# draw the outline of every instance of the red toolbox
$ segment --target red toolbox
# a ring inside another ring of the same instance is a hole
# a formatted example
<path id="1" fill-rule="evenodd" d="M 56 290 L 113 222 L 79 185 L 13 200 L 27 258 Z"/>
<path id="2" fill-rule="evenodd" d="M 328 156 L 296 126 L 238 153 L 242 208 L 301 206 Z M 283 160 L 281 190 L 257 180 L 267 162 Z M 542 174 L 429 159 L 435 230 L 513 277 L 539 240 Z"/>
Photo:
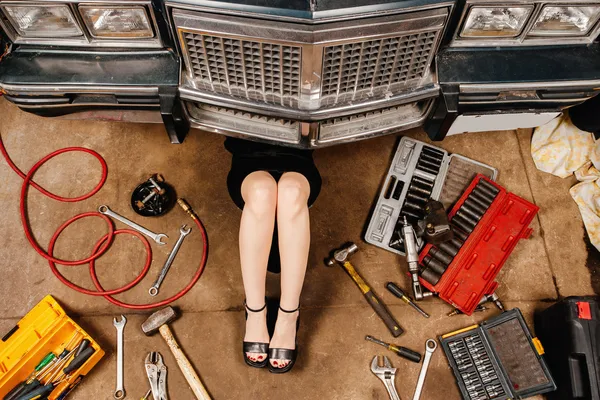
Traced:
<path id="1" fill-rule="evenodd" d="M 492 294 L 498 286 L 495 278 L 519 240 L 530 237 L 532 230 L 529 225 L 540 208 L 513 193 L 508 193 L 505 189 L 479 173 L 448 214 L 455 236 L 453 243 L 445 243 L 437 247 L 430 244 L 426 245 L 419 254 L 419 261 L 423 269 L 420 280 L 423 286 L 465 314 L 471 315 L 484 295 Z M 433 269 L 432 264 L 437 267 L 444 264 L 436 261 L 440 259 L 451 260 L 441 271 L 437 268 L 437 273 L 427 272 Z"/>

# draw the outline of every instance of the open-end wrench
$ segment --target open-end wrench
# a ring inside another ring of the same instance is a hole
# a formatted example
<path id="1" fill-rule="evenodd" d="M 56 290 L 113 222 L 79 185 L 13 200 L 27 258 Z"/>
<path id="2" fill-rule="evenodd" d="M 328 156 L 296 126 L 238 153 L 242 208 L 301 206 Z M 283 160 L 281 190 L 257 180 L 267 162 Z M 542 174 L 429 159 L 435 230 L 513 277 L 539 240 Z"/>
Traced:
<path id="1" fill-rule="evenodd" d="M 399 395 L 395 387 L 395 376 L 397 369 L 392 367 L 391 363 L 387 357 L 383 355 L 383 360 L 384 366 L 380 368 L 379 363 L 378 356 L 375 356 L 371 364 L 371 370 L 384 384 L 391 400 L 401 400 Z"/>
<path id="2" fill-rule="evenodd" d="M 192 229 L 186 227 L 188 226 L 184 224 L 180 229 L 180 236 L 173 248 L 169 254 L 167 259 L 160 273 L 152 287 L 149 289 L 149 293 L 151 296 L 155 296 L 159 294 L 159 289 L 167 274 L 182 244 L 186 236 L 190 233 Z"/>
<path id="3" fill-rule="evenodd" d="M 124 387 L 124 364 L 123 342 L 124 334 L 124 328 L 126 324 L 127 320 L 125 316 L 121 315 L 121 320 L 117 322 L 117 318 L 114 318 L 113 323 L 117 331 L 117 368 L 116 389 L 114 395 L 114 399 L 119 400 L 124 399 L 126 395 Z"/>
<path id="4" fill-rule="evenodd" d="M 424 360 L 421 369 L 416 388 L 413 398 L 413 400 L 419 400 L 423 389 L 424 383 L 432 354 L 437 349 L 438 343 L 433 339 L 428 339 L 426 342 Z"/>
<path id="5" fill-rule="evenodd" d="M 162 242 L 162 238 L 168 238 L 168 236 L 164 234 L 157 234 L 128 219 L 114 212 L 106 205 L 102 205 L 97 209 L 100 213 L 108 216 L 118 221 L 119 221 L 135 230 L 149 237 L 157 243 L 157 244 L 162 245 L 167 244 L 164 242 Z"/>

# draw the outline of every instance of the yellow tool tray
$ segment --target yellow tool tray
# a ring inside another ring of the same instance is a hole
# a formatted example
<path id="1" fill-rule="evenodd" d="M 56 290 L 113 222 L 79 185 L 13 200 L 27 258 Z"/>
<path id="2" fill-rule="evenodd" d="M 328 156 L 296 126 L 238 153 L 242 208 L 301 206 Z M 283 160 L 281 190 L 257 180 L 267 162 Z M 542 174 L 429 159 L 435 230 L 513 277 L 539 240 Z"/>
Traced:
<path id="1" fill-rule="evenodd" d="M 76 343 L 72 343 L 69 350 L 81 340 L 86 339 L 90 341 L 90 345 L 96 352 L 68 379 L 58 385 L 48 397 L 49 400 L 55 400 L 81 376 L 86 376 L 105 354 L 98 344 L 79 326 L 69 317 L 52 296 L 48 295 L 20 320 L 18 324 L 0 340 L 0 398 L 4 398 L 12 389 L 28 378 L 35 368 L 51 351 L 58 356 L 77 332 L 79 335 Z"/>

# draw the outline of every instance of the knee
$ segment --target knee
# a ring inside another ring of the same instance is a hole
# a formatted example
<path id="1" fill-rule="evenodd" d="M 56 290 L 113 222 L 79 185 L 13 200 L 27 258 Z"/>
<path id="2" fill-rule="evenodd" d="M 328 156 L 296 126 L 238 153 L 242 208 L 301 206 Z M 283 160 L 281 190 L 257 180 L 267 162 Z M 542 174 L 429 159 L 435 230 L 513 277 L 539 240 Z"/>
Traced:
<path id="1" fill-rule="evenodd" d="M 277 183 L 270 174 L 261 171 L 249 175 L 244 181 L 242 185 L 242 193 L 245 204 L 245 207 L 258 216 L 262 216 L 272 214 L 275 212 L 277 201 L 277 191 L 278 193 Z"/>
<path id="2" fill-rule="evenodd" d="M 289 212 L 294 214 L 307 207 L 308 199 L 310 195 L 310 185 L 306 178 L 302 175 L 297 173 L 285 173 L 279 181 L 278 188 L 277 205 L 280 213 L 284 213 Z"/>

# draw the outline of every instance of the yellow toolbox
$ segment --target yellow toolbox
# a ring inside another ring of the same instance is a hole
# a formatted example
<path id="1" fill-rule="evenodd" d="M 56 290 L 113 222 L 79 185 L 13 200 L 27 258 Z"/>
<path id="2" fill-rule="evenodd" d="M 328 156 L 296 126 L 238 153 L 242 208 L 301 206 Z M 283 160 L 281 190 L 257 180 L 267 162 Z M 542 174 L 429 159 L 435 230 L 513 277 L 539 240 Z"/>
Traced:
<path id="1" fill-rule="evenodd" d="M 48 295 L 25 316 L 0 340 L 0 399 L 47 399 L 52 400 L 63 399 L 101 359 L 105 353 L 89 335 L 69 317 L 52 296 Z M 45 394 L 36 396 L 32 390 L 29 397 L 18 393 L 18 387 L 23 387 L 25 382 L 30 382 L 26 389 L 20 389 L 21 393 L 37 386 L 38 392 L 45 390 Z M 51 388 L 50 379 L 55 383 Z"/>

